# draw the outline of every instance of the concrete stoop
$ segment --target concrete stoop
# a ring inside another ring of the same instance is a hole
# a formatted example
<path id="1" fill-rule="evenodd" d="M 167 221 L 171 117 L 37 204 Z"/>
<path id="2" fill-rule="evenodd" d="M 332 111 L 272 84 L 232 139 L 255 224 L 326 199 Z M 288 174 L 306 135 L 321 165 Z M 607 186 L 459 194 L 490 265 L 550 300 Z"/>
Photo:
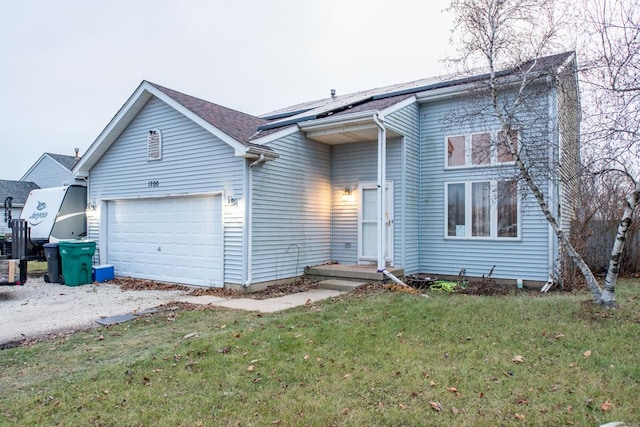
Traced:
<path id="1" fill-rule="evenodd" d="M 361 285 L 366 284 L 366 282 L 361 282 L 345 280 L 337 279 L 329 279 L 318 282 L 318 289 L 328 289 L 348 292 L 352 291 Z"/>
<path id="2" fill-rule="evenodd" d="M 367 283 L 382 284 L 392 281 L 382 273 L 377 271 L 376 265 L 353 265 L 327 264 L 318 266 L 306 267 L 304 272 L 306 278 L 316 281 L 320 283 L 324 281 L 355 282 L 356 286 Z M 390 273 L 399 278 L 405 275 L 402 267 L 392 266 L 387 268 Z M 327 286 L 334 286 L 330 284 Z"/>

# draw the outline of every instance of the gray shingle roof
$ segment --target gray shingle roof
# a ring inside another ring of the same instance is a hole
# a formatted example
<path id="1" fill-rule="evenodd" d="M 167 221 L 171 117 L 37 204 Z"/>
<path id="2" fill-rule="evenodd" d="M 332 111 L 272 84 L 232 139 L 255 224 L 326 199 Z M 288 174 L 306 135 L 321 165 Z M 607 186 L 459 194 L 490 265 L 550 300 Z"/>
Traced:
<path id="1" fill-rule="evenodd" d="M 150 82 L 149 83 L 218 129 L 239 142 L 249 145 L 248 142 L 257 129 L 268 122 L 267 120 L 234 110 L 188 95 L 169 89 Z"/>
<path id="2" fill-rule="evenodd" d="M 391 106 L 413 95 L 439 89 L 480 82 L 488 78 L 488 74 L 479 73 L 471 76 L 453 75 L 435 77 L 387 86 L 294 105 L 257 117 L 228 108 L 148 82 L 174 100 L 215 127 L 246 146 L 254 146 L 251 141 L 270 134 L 279 129 L 309 120 L 330 116 L 370 110 L 380 110 Z M 498 72 L 498 77 L 506 77 L 525 72 L 544 74 L 554 72 L 572 56 L 575 52 L 566 52 L 544 57 L 524 63 L 520 66 Z"/>
<path id="3" fill-rule="evenodd" d="M 23 181 L 0 180 L 0 205 L 4 206 L 5 199 L 10 196 L 13 197 L 12 204 L 19 206 L 23 206 L 31 190 L 41 188 L 33 182 Z"/>
<path id="4" fill-rule="evenodd" d="M 44 153 L 62 165 L 69 170 L 71 170 L 75 165 L 79 159 L 78 159 L 74 156 L 50 153 Z"/>
<path id="5" fill-rule="evenodd" d="M 294 105 L 261 116 L 271 121 L 261 127 L 261 134 L 276 128 L 345 112 L 350 112 L 379 109 L 381 105 L 390 106 L 389 102 L 380 102 L 385 99 L 391 100 L 395 98 L 399 101 L 410 95 L 444 88 L 464 85 L 488 80 L 489 74 L 485 73 L 479 73 L 471 76 L 455 75 L 443 76 L 418 80 L 412 82 L 396 84 L 379 88 Z M 497 77 L 507 77 L 524 73 L 535 74 L 544 74 L 557 71 L 575 52 L 565 52 L 532 60 L 510 69 L 503 70 L 497 73 Z"/>

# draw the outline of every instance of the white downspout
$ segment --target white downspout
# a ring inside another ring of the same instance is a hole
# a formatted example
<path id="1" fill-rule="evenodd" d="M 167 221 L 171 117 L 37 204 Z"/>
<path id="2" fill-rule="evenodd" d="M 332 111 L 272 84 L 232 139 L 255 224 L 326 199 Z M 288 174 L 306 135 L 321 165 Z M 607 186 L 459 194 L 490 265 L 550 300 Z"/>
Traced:
<path id="1" fill-rule="evenodd" d="M 243 240 L 244 246 L 244 253 L 246 269 L 245 268 L 246 279 L 242 286 L 246 287 L 250 286 L 252 282 L 252 203 L 252 187 L 253 177 L 252 168 L 257 165 L 266 162 L 264 154 L 261 154 L 258 159 L 249 164 L 247 169 L 247 179 L 245 180 L 247 187 L 245 191 L 245 231 Z"/>
<path id="2" fill-rule="evenodd" d="M 373 120 L 378 127 L 378 168 L 377 179 L 378 183 L 377 204 L 377 220 L 378 236 L 377 248 L 378 252 L 377 259 L 377 269 L 379 273 L 385 271 L 385 251 L 386 247 L 384 215 L 385 216 L 384 210 L 386 175 L 386 128 L 383 120 L 377 111 L 373 116 Z"/>
<path id="3" fill-rule="evenodd" d="M 394 282 L 398 284 L 406 287 L 410 287 L 410 286 L 406 284 L 399 279 L 385 268 L 385 269 L 380 272 L 384 274 L 384 275 L 388 277 Z M 425 296 L 427 296 L 426 293 Z"/>
<path id="4" fill-rule="evenodd" d="M 385 217 L 386 185 L 386 128 L 383 120 L 377 112 L 373 115 L 373 120 L 378 127 L 378 204 L 377 208 L 378 218 L 378 253 L 377 268 L 378 272 L 383 274 L 394 282 L 405 287 L 409 287 L 386 269 L 385 255 L 386 251 L 386 226 Z"/>
<path id="5" fill-rule="evenodd" d="M 559 141 L 559 132 L 555 132 L 559 123 L 557 107 L 557 87 L 553 90 L 549 91 L 549 117 L 554 117 L 553 121 L 550 120 L 548 125 L 549 134 L 552 141 L 550 145 L 551 152 L 549 156 L 548 166 L 550 171 L 559 170 L 554 167 L 555 160 L 558 159 L 557 168 L 560 168 L 559 157 L 560 150 Z M 548 279 L 547 283 L 553 282 L 556 270 L 556 256 L 560 255 L 559 246 L 559 242 L 553 229 L 549 224 L 548 229 Z M 549 207 L 558 221 L 561 228 L 562 226 L 562 220 L 559 216 L 560 196 L 557 191 L 559 183 L 556 174 L 550 174 L 548 182 L 548 196 Z"/>

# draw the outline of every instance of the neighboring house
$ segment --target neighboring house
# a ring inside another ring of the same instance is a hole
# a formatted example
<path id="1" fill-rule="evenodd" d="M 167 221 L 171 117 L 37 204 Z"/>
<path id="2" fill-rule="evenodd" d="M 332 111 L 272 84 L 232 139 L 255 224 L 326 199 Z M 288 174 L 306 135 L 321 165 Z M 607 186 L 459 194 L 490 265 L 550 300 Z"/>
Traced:
<path id="1" fill-rule="evenodd" d="M 84 185 L 84 182 L 75 181 L 71 171 L 79 159 L 77 152 L 75 156 L 48 153 L 44 153 L 30 168 L 20 180 L 23 181 L 35 182 L 41 188 L 59 187 L 74 184 Z"/>
<path id="2" fill-rule="evenodd" d="M 11 230 L 8 225 L 6 219 L 6 214 L 7 198 L 12 196 L 11 205 L 11 215 L 12 219 L 19 219 L 26 200 L 31 190 L 40 188 L 37 184 L 33 182 L 18 181 L 4 180 L 0 180 L 0 203 L 2 203 L 2 216 L 0 220 L 0 236 L 4 236 L 7 234 L 11 234 Z"/>
<path id="3" fill-rule="evenodd" d="M 342 264 L 374 264 L 380 271 L 387 266 L 401 266 L 405 272 L 455 276 L 464 268 L 467 275 L 479 277 L 493 269 L 493 278 L 544 283 L 557 269 L 559 245 L 539 209 L 526 208 L 516 188 L 497 171 L 509 165 L 509 156 L 494 155 L 491 161 L 478 167 L 470 154 L 460 156 L 454 151 L 469 150 L 476 135 L 489 146 L 498 136 L 499 123 L 486 123 L 474 129 L 467 123 L 445 123 L 451 112 L 472 101 L 469 89 L 484 76 L 453 79 L 429 79 L 301 104 L 256 118 L 146 81 L 142 82 L 74 168 L 75 177 L 88 180 L 88 235 L 98 242 L 97 262 L 112 264 L 119 275 L 207 286 L 243 286 L 255 289 L 278 280 L 301 275 L 303 268 L 332 261 Z M 561 159 L 560 151 L 575 154 L 577 122 L 560 124 L 558 117 L 578 120 L 574 53 L 567 53 L 540 59 L 536 71 L 545 71 L 537 101 L 547 118 L 518 131 L 523 142 L 529 132 L 549 140 L 549 158 Z M 557 177 L 550 180 L 550 203 L 569 217 L 572 206 L 569 192 Z M 478 202 L 486 204 L 482 216 L 471 210 Z"/>

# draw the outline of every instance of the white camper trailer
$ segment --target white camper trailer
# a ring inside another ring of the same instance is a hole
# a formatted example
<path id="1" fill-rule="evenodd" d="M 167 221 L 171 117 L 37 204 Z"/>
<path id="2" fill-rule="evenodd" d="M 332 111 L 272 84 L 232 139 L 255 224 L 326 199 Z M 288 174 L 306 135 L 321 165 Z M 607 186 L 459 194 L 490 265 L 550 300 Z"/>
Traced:
<path id="1" fill-rule="evenodd" d="M 77 185 L 71 186 L 37 189 L 31 191 L 26 201 L 20 218 L 26 220 L 30 229 L 30 236 L 31 242 L 35 247 L 29 251 L 32 255 L 40 253 L 43 243 L 53 243 L 68 239 L 80 239 L 86 236 L 87 225 L 86 220 L 86 187 Z"/>

